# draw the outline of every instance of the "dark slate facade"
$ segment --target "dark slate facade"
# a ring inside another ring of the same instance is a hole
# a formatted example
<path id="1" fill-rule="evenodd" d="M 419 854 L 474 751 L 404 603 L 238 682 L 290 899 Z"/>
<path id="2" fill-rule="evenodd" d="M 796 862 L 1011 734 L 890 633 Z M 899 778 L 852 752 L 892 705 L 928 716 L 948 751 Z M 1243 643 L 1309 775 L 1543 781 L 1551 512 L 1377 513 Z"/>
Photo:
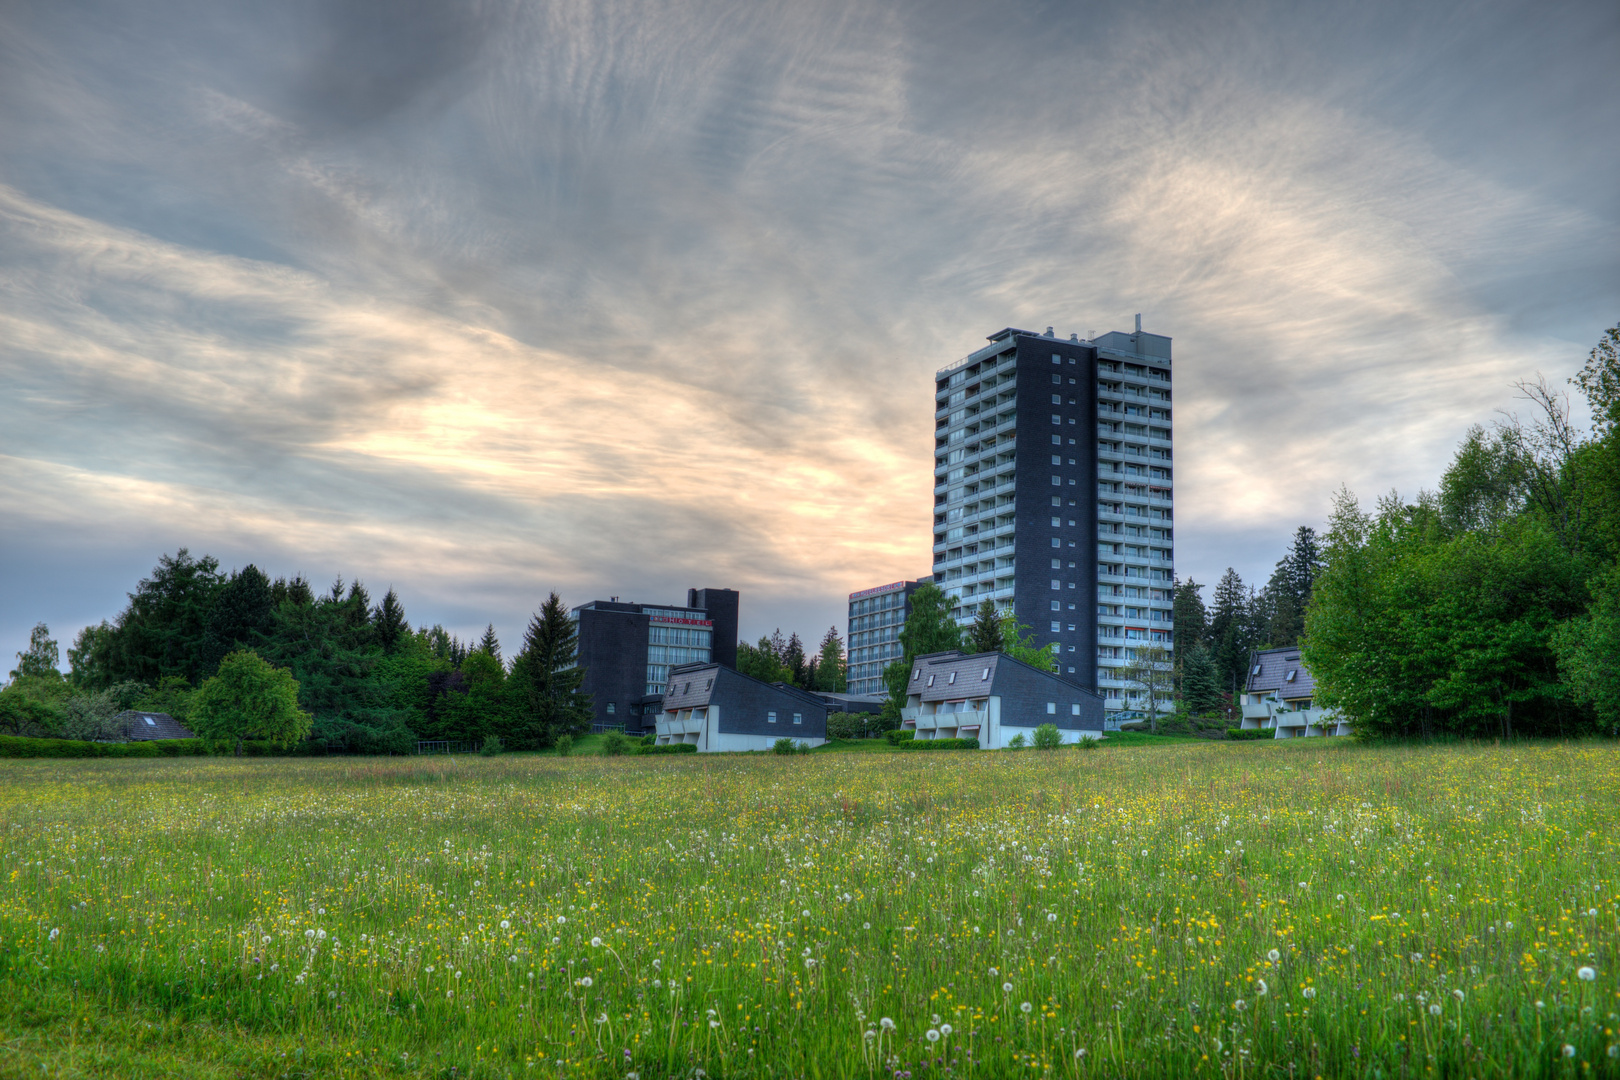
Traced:
<path id="1" fill-rule="evenodd" d="M 589 603 L 573 609 L 578 628 L 578 663 L 584 670 L 583 691 L 592 697 L 594 730 L 621 727 L 630 735 L 651 733 L 660 710 L 659 703 L 667 672 L 679 662 L 714 661 L 733 667 L 736 660 L 739 595 L 734 589 L 689 589 L 687 606 L 619 602 L 617 598 Z M 673 644 L 653 640 L 657 636 L 689 638 L 695 634 L 706 634 L 708 643 L 698 653 L 690 642 Z"/>
<path id="2" fill-rule="evenodd" d="M 1097 470 L 1095 348 L 1075 342 L 1020 332 L 1015 338 L 1018 352 L 1018 494 L 1015 560 L 1018 568 L 1014 605 L 1015 618 L 1031 627 L 1039 644 L 1058 643 L 1060 669 L 1079 685 L 1096 690 L 1097 516 L 1095 512 Z"/>
<path id="3" fill-rule="evenodd" d="M 658 742 L 695 742 L 702 752 L 715 751 L 766 750 L 780 737 L 817 745 L 825 740 L 829 706 L 817 696 L 784 684 L 765 683 L 717 663 L 682 666 L 671 671 L 657 724 Z"/>
<path id="4" fill-rule="evenodd" d="M 945 404 L 936 411 L 936 423 L 942 436 L 950 426 L 951 397 L 959 388 L 971 406 L 979 372 L 994 370 L 1004 377 L 1007 356 L 1015 358 L 1016 399 L 1005 411 L 1015 411 L 1015 503 L 1013 612 L 1018 621 L 1031 627 L 1038 643 L 1059 645 L 1061 670 L 1083 686 L 1096 688 L 1097 517 L 1096 512 L 1096 349 L 1087 343 L 1008 328 L 991 335 L 992 344 L 973 354 L 965 365 L 940 372 L 938 393 Z M 965 537 L 934 545 L 936 565 L 964 556 L 994 557 L 1006 553 Z M 948 460 L 936 488 L 936 528 L 950 526 L 947 490 L 954 482 Z M 959 618 L 969 622 L 979 600 L 964 597 Z M 951 584 L 936 574 L 942 588 Z"/>
<path id="5" fill-rule="evenodd" d="M 727 667 L 736 668 L 740 605 L 739 594 L 736 590 L 707 588 L 688 590 L 687 608 L 704 611 L 713 624 L 714 642 L 711 659 Z"/>

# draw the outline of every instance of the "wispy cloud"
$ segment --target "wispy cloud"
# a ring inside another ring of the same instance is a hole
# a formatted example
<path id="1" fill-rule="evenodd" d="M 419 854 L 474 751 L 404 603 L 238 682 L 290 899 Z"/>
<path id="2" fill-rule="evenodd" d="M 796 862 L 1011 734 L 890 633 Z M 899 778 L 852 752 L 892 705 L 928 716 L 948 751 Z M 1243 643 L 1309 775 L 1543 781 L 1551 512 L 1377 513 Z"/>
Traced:
<path id="1" fill-rule="evenodd" d="M 409 584 L 416 613 L 518 626 L 543 591 L 671 597 L 691 583 L 743 588 L 745 631 L 840 622 L 842 592 L 928 569 L 931 372 L 1007 323 L 1085 332 L 1123 326 L 1135 311 L 1176 339 L 1181 568 L 1207 581 L 1229 562 L 1263 575 L 1295 523 L 1318 520 L 1339 482 L 1366 492 L 1431 483 L 1464 428 L 1509 400 L 1513 378 L 1570 370 L 1612 308 L 1620 267 L 1613 157 L 1586 140 L 1614 120 L 1613 22 L 1566 13 L 1581 35 L 1560 72 L 1521 90 L 1545 110 L 1509 109 L 1492 88 L 1436 106 L 1435 83 L 1485 86 L 1503 25 L 1531 24 L 1507 7 L 1472 22 L 1381 8 L 1319 18 L 1186 8 L 1037 10 L 822 3 L 563 3 L 393 10 L 381 35 L 366 3 L 265 13 L 217 5 L 92 20 L 56 9 L 0 17 L 0 165 L 0 505 L 13 543 L 95 533 L 122 560 L 119 536 Z M 1461 148 L 1451 131 L 1480 129 L 1482 108 L 1513 117 L 1533 145 L 1582 145 L 1571 167 L 1528 174 L 1501 154 L 1513 131 Z M 8 566 L 6 636 L 50 615 L 50 586 Z M 1538 55 L 1563 37 L 1536 29 L 1520 47 Z"/>

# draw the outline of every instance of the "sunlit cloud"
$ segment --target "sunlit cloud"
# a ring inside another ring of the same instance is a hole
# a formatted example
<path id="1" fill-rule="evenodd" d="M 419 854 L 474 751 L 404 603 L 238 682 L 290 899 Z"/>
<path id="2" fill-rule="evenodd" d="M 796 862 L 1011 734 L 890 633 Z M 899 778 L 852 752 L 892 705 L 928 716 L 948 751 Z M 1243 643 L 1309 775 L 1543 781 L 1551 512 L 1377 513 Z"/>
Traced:
<path id="1" fill-rule="evenodd" d="M 120 542 L 214 550 L 228 561 L 401 584 L 413 616 L 516 631 L 544 593 L 677 598 L 689 584 L 742 588 L 744 632 L 841 624 L 845 592 L 929 569 L 932 373 L 1007 324 L 1085 334 L 1128 326 L 1134 312 L 1177 342 L 1178 569 L 1208 582 L 1228 563 L 1262 578 L 1297 523 L 1318 523 L 1341 482 L 1366 495 L 1432 484 L 1466 426 L 1511 403 L 1515 378 L 1568 375 L 1612 312 L 1620 268 L 1613 155 L 1586 142 L 1613 117 L 1612 21 L 1526 26 L 1517 43 L 1450 22 L 1412 27 L 1396 5 L 1346 21 L 1239 8 L 1036 11 L 826 3 L 407 5 L 383 41 L 360 6 L 335 5 L 270 21 L 248 6 L 158 17 L 0 16 L 0 486 L 3 537 L 19 551 L 67 536 L 127 559 Z M 52 587 L 8 566 L 1 634 L 115 611 L 118 595 L 52 610 Z M 1580 76 L 1523 81 L 1511 102 L 1475 66 L 1514 47 Z M 1530 178 L 1501 153 L 1517 139 L 1545 148 L 1556 120 L 1577 164 Z M 1489 130 L 1490 115 L 1521 125 L 1466 147 L 1453 132 Z M 1479 92 L 1435 97 L 1442 78 Z"/>

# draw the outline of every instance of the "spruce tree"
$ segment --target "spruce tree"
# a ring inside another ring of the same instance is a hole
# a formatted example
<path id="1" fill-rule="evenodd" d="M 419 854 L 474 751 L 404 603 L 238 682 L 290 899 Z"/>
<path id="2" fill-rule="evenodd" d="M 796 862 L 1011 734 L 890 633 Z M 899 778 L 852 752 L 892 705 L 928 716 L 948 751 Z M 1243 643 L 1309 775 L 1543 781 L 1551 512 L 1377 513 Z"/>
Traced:
<path id="1" fill-rule="evenodd" d="M 966 632 L 965 646 L 970 653 L 999 653 L 1005 650 L 1006 644 L 1003 632 L 1003 615 L 991 600 L 985 598 L 978 607 L 974 623 Z"/>
<path id="2" fill-rule="evenodd" d="M 807 670 L 807 661 L 802 642 L 795 631 L 789 638 L 783 657 L 783 665 L 788 671 L 791 684 L 802 689 L 808 689 Z"/>
<path id="3" fill-rule="evenodd" d="M 206 639 L 200 655 L 201 671 L 211 675 L 226 655 L 239 649 L 260 649 L 274 628 L 274 595 L 268 577 L 249 563 L 244 569 L 236 573 L 215 593 L 208 617 Z"/>
<path id="4" fill-rule="evenodd" d="M 373 612 L 373 622 L 377 639 L 385 654 L 392 654 L 398 650 L 403 640 L 409 633 L 408 621 L 394 589 L 390 587 L 386 593 L 382 603 Z"/>
<path id="5" fill-rule="evenodd" d="M 590 696 L 580 690 L 586 671 L 577 665 L 577 627 L 558 594 L 553 591 L 529 624 L 524 641 L 523 651 L 513 665 L 513 679 L 526 678 L 527 703 L 522 734 L 526 741 L 539 746 L 551 746 L 559 736 L 579 733 L 588 725 L 593 714 Z"/>
<path id="6" fill-rule="evenodd" d="M 1196 649 L 1202 645 L 1208 629 L 1208 615 L 1200 593 L 1204 586 L 1190 579 L 1183 581 L 1178 580 L 1175 586 L 1173 602 L 1173 644 L 1178 655 L 1184 650 Z"/>
<path id="7" fill-rule="evenodd" d="M 847 665 L 843 643 L 835 627 L 830 627 L 822 640 L 817 666 L 816 690 L 832 693 L 842 693 L 847 691 Z"/>
<path id="8" fill-rule="evenodd" d="M 501 651 L 497 636 L 492 623 L 487 626 L 476 650 L 485 652 L 497 660 L 501 660 Z"/>
<path id="9" fill-rule="evenodd" d="M 1235 694 L 1242 683 L 1241 674 L 1246 670 L 1252 641 L 1251 625 L 1253 609 L 1249 590 L 1245 586 L 1240 575 L 1229 567 L 1215 587 L 1208 636 L 1223 691 Z"/>

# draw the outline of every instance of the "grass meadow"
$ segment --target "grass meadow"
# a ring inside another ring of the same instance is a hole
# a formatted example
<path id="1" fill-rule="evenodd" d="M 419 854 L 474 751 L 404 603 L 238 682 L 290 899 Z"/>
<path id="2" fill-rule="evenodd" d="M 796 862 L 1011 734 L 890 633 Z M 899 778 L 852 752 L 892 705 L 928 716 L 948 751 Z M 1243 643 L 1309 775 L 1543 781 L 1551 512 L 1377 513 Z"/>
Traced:
<path id="1" fill-rule="evenodd" d="M 218 1077 L 1392 1077 L 1611 1076 L 1620 1074 L 1620 754 L 1612 743 L 1383 748 L 1306 739 L 1286 744 L 1190 742 L 1051 751 L 658 757 L 0 761 L 0 1075 Z"/>

